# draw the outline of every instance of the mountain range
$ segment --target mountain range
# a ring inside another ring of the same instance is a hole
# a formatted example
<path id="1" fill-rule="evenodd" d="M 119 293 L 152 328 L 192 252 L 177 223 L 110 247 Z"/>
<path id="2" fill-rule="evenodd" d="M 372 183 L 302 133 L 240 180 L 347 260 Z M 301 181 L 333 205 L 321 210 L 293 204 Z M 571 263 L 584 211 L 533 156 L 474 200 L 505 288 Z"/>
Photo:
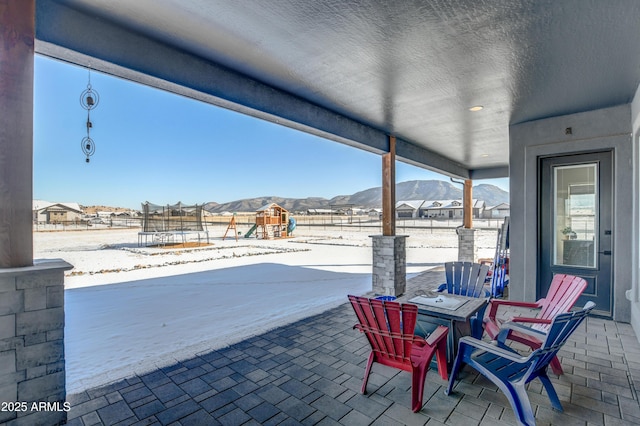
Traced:
<path id="1" fill-rule="evenodd" d="M 292 212 L 306 211 L 308 209 L 328 209 L 331 205 L 348 204 L 364 208 L 380 208 L 382 201 L 382 187 L 374 187 L 348 195 L 341 195 L 328 199 L 319 197 L 297 198 L 285 198 L 277 196 L 268 196 L 239 200 L 220 204 L 211 202 L 205 204 L 205 209 L 211 213 L 234 212 L 248 212 L 255 211 L 266 204 L 275 203 Z M 461 185 L 455 185 L 449 182 L 440 180 L 414 180 L 396 184 L 396 201 L 419 200 L 441 200 L 462 199 L 463 193 Z M 509 193 L 496 186 L 488 184 L 480 184 L 473 187 L 473 199 L 485 200 L 486 206 L 493 206 L 503 203 L 509 203 Z"/>

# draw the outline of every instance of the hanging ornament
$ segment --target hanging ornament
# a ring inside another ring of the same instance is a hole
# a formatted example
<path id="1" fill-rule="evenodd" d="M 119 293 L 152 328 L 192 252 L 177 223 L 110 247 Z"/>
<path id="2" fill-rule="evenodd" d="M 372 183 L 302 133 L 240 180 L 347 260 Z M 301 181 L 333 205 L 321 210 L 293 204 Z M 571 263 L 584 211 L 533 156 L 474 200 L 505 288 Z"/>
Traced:
<path id="1" fill-rule="evenodd" d="M 96 148 L 94 142 L 90 136 L 90 132 L 93 126 L 90 117 L 90 113 L 99 103 L 100 98 L 98 92 L 93 89 L 91 85 L 90 74 L 90 68 L 87 87 L 80 95 L 80 104 L 87 112 L 87 117 L 86 126 L 87 136 L 82 139 L 81 144 L 81 148 L 86 157 L 86 163 L 90 163 L 90 158 L 94 153 Z"/>

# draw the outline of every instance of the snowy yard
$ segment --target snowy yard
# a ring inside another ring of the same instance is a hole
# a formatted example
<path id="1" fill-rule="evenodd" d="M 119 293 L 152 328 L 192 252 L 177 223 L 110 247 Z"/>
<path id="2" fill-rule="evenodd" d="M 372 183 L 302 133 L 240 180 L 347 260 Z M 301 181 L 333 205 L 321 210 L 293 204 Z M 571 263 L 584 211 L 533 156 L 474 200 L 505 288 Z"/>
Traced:
<path id="1" fill-rule="evenodd" d="M 34 233 L 35 258 L 61 258 L 75 266 L 65 276 L 65 350 L 68 393 L 73 393 L 118 379 L 167 365 L 177 360 L 225 346 L 277 327 L 326 310 L 346 302 L 346 294 L 363 294 L 371 289 L 371 232 L 345 229 L 339 230 L 297 229 L 293 238 L 283 240 L 225 239 L 214 230 L 209 246 L 184 249 L 138 247 L 137 230 L 121 230 L 42 232 Z M 457 257 L 457 238 L 454 230 L 411 229 L 407 234 L 407 273 L 409 277 Z M 493 257 L 496 236 L 495 231 L 478 231 L 479 257 Z"/>

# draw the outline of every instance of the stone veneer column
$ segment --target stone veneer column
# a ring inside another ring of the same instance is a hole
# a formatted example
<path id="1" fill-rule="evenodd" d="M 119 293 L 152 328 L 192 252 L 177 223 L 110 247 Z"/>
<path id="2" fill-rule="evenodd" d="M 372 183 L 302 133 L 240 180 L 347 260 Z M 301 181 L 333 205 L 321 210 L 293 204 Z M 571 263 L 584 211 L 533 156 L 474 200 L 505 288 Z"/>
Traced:
<path id="1" fill-rule="evenodd" d="M 458 261 L 469 262 L 476 262 L 477 258 L 477 247 L 475 243 L 475 229 L 459 228 L 457 230 L 459 247 L 458 248 Z"/>
<path id="2" fill-rule="evenodd" d="M 406 290 L 406 240 L 407 236 L 392 236 L 376 235 L 371 237 L 373 240 L 373 265 L 372 288 L 373 292 L 379 295 L 401 296 Z"/>
<path id="3" fill-rule="evenodd" d="M 33 425 L 39 424 L 54 425 L 66 423 L 67 415 L 64 404 L 66 396 L 64 341 L 64 271 L 73 268 L 69 263 L 59 259 L 35 261 L 33 266 L 18 268 L 0 268 L 0 402 L 19 402 L 27 405 L 18 406 L 19 410 L 0 411 L 0 424 Z M 32 404 L 49 403 L 48 405 L 34 405 Z"/>

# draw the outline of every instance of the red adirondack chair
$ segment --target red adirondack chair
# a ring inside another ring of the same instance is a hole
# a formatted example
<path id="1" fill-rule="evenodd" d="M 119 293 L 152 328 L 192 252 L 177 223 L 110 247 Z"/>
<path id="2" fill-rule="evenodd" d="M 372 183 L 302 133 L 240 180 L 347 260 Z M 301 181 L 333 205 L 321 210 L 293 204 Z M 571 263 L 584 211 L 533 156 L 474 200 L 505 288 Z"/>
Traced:
<path id="1" fill-rule="evenodd" d="M 448 332 L 448 328 L 440 325 L 427 339 L 414 335 L 414 331 L 418 310 L 416 305 L 406 304 L 390 301 L 385 301 L 350 295 L 348 296 L 359 322 L 354 327 L 365 334 L 372 349 L 368 359 L 361 391 L 365 395 L 369 375 L 374 362 L 387 366 L 407 371 L 412 373 L 412 410 L 417 413 L 422 407 L 422 399 L 427 371 L 435 353 L 440 376 L 444 380 L 448 380 L 446 354 L 446 339 Z"/>
<path id="2" fill-rule="evenodd" d="M 540 309 L 534 317 L 523 317 L 519 316 L 507 319 L 511 321 L 532 324 L 531 328 L 547 333 L 553 319 L 557 314 L 569 312 L 587 286 L 587 282 L 582 278 L 570 275 L 555 274 L 546 297 L 532 303 L 494 299 L 490 300 L 489 312 L 484 321 L 484 329 L 491 338 L 495 340 L 500 330 L 502 323 L 500 319 L 496 318 L 498 307 L 505 306 L 536 308 Z M 531 336 L 513 331 L 508 334 L 508 339 L 522 343 L 534 349 L 540 348 L 542 341 Z M 554 357 L 550 364 L 553 371 L 556 375 L 562 375 L 563 371 L 558 358 Z"/>

